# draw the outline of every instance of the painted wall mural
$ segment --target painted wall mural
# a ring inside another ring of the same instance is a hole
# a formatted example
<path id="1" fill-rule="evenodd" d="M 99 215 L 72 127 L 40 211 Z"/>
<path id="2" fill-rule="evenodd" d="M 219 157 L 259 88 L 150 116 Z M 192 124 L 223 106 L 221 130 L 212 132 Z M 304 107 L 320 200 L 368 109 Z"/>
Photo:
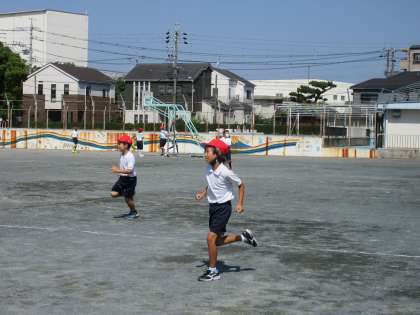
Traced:
<path id="1" fill-rule="evenodd" d="M 242 134 L 238 135 L 232 135 L 232 154 L 239 154 L 257 155 L 274 156 L 317 156 L 344 157 L 342 148 L 322 148 L 322 139 L 319 137 L 307 136 L 289 137 L 278 135 L 257 135 Z M 50 149 L 71 150 L 73 143 L 71 137 L 71 130 L 33 129 L 2 129 L 0 132 L 0 148 L 21 149 Z M 79 150 L 115 150 L 117 138 L 124 132 L 108 131 L 79 131 Z M 198 139 L 193 138 L 187 134 L 179 134 L 177 140 L 179 153 L 194 154 L 201 154 L 203 151 L 203 144 L 216 136 L 210 133 L 201 133 Z M 158 132 L 148 132 L 144 134 L 144 152 L 159 152 L 159 136 Z M 369 154 L 360 153 L 359 157 L 370 156 Z M 131 132 L 126 132 L 134 137 L 135 131 Z M 348 158 L 352 154 L 347 152 Z M 354 153 L 355 157 L 358 153 Z"/>

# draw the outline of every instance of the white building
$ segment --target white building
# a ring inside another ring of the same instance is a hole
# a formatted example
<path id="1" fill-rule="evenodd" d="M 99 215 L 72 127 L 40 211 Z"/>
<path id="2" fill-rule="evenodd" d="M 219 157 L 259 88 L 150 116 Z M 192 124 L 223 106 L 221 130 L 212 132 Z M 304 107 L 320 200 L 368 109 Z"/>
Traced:
<path id="1" fill-rule="evenodd" d="M 383 110 L 383 124 L 382 122 L 383 130 L 383 147 L 386 148 L 413 149 L 420 149 L 420 103 L 413 103 L 408 102 L 404 103 L 400 103 L 378 104 L 378 109 Z"/>
<path id="2" fill-rule="evenodd" d="M 96 69 L 91 68 L 74 66 L 69 64 L 57 64 L 49 63 L 31 74 L 23 84 L 23 95 L 36 95 L 45 97 L 45 109 L 61 109 L 63 96 L 67 96 L 72 95 L 76 96 L 99 97 L 105 99 L 111 100 L 115 98 L 115 86 L 112 79 Z"/>
<path id="3" fill-rule="evenodd" d="M 254 93 L 256 97 L 266 96 L 273 97 L 277 97 L 285 99 L 289 97 L 289 92 L 295 92 L 299 86 L 308 84 L 308 79 L 297 79 L 295 80 L 252 80 L 251 82 L 256 85 Z M 352 102 L 352 97 L 350 88 L 353 84 L 351 83 L 334 81 L 332 82 L 338 86 L 326 92 L 323 96 L 327 99 L 326 103 L 331 104 L 343 105 L 347 102 Z M 319 79 L 310 79 L 316 81 L 326 81 Z"/>
<path id="4" fill-rule="evenodd" d="M 255 102 L 255 110 L 257 114 L 267 118 L 272 117 L 276 103 L 280 103 L 284 100 L 288 100 L 290 92 L 294 92 L 302 85 L 308 85 L 308 79 L 297 79 L 293 80 L 250 80 L 255 86 L 254 94 Z M 332 81 L 338 86 L 330 90 L 323 94 L 327 104 L 338 105 L 342 105 L 352 101 L 352 94 L 349 89 L 353 84 L 351 83 Z M 316 81 L 326 81 L 319 79 L 310 79 Z"/>
<path id="5" fill-rule="evenodd" d="M 50 62 L 71 62 L 79 66 L 87 66 L 88 60 L 88 18 L 87 14 L 74 13 L 51 10 L 37 10 L 33 11 L 6 13 L 0 13 L 0 41 L 4 43 L 17 53 L 30 65 L 30 59 L 32 54 L 32 62 L 33 66 L 42 66 Z"/>

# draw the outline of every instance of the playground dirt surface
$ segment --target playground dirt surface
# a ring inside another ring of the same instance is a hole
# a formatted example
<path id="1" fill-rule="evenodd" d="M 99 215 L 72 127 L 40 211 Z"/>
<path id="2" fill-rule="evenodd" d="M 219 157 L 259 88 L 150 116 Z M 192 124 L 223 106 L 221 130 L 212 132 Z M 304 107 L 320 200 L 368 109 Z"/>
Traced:
<path id="1" fill-rule="evenodd" d="M 420 314 L 420 168 L 418 162 L 394 160 L 361 160 L 234 156 L 234 169 L 246 184 L 245 213 L 232 215 L 228 230 L 239 233 L 246 228 L 252 229 L 261 244 L 254 249 L 240 242 L 219 249 L 220 280 L 204 284 L 196 279 L 205 270 L 207 258 L 206 237 L 208 226 L 208 208 L 205 202 L 198 203 L 193 200 L 194 192 L 204 186 L 205 163 L 201 158 L 148 156 L 137 160 L 138 186 L 135 198 L 141 215 L 138 221 L 114 220 L 113 216 L 126 210 L 123 200 L 110 198 L 110 189 L 117 178 L 110 171 L 112 165 L 118 163 L 118 152 L 84 152 L 74 155 L 66 151 L 0 150 L 0 314 L 343 314 Z"/>

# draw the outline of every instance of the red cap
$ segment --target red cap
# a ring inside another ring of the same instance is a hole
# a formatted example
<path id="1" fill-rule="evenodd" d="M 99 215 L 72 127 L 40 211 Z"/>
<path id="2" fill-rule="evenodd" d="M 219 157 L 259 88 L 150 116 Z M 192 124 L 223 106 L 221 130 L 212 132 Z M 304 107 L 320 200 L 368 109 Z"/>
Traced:
<path id="1" fill-rule="evenodd" d="M 224 142 L 218 139 L 214 139 L 209 142 L 205 144 L 205 147 L 213 147 L 217 149 L 223 154 L 225 155 L 226 154 L 229 152 L 229 146 Z"/>
<path id="2" fill-rule="evenodd" d="M 125 134 L 124 135 L 120 135 L 118 138 L 118 143 L 125 143 L 130 145 L 132 144 L 132 140 L 130 136 Z"/>
<path id="3" fill-rule="evenodd" d="M 138 128 L 138 132 L 143 132 L 143 128 Z"/>

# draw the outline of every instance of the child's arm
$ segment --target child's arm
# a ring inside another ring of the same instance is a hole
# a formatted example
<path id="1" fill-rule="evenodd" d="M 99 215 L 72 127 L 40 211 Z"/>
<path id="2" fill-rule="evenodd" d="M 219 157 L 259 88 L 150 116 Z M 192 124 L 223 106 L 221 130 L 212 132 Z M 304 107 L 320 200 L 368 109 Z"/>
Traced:
<path id="1" fill-rule="evenodd" d="M 207 194 L 207 191 L 208 187 L 207 187 L 201 191 L 196 193 L 195 198 L 197 201 L 201 201 Z"/>
<path id="2" fill-rule="evenodd" d="M 122 169 L 117 166 L 113 166 L 112 168 L 112 172 L 114 173 L 123 174 L 131 174 L 133 170 L 134 169 Z"/>
<path id="3" fill-rule="evenodd" d="M 244 210 L 244 205 L 243 207 L 245 192 L 245 186 L 243 182 L 238 186 L 238 201 L 236 207 L 237 214 L 238 213 L 242 213 Z"/>

